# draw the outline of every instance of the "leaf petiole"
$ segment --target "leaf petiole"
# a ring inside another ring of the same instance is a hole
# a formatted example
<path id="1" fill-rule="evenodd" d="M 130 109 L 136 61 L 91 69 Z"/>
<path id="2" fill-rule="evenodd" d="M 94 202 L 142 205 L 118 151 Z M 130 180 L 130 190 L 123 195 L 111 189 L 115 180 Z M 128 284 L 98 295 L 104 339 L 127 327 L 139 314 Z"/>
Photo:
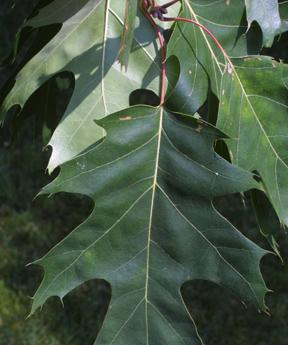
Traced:
<path id="1" fill-rule="evenodd" d="M 204 25 L 193 19 L 178 17 L 165 17 L 164 15 L 168 13 L 167 8 L 173 5 L 180 0 L 173 0 L 165 4 L 158 6 L 155 4 L 155 0 L 141 0 L 141 7 L 142 11 L 151 24 L 154 29 L 157 36 L 160 44 L 161 58 L 161 82 L 160 101 L 160 105 L 164 104 L 165 98 L 165 84 L 167 75 L 166 68 L 166 64 L 167 50 L 165 40 L 163 35 L 159 27 L 155 21 L 154 18 L 164 22 L 185 22 L 193 24 L 197 26 L 210 36 L 214 42 L 220 50 L 224 57 L 228 65 L 232 68 L 232 65 L 229 57 L 225 50 L 214 34 Z"/>

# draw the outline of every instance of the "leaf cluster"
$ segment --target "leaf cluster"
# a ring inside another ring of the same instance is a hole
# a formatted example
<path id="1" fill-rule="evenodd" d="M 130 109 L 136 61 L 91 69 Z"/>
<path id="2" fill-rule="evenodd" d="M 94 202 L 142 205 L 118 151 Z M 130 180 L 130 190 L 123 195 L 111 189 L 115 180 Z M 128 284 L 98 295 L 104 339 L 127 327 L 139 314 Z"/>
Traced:
<path id="1" fill-rule="evenodd" d="M 39 194 L 78 193 L 91 197 L 95 207 L 87 219 L 36 263 L 44 268 L 44 278 L 33 299 L 32 313 L 54 295 L 61 299 L 78 286 L 91 279 L 104 279 L 111 285 L 112 297 L 105 321 L 96 341 L 98 345 L 161 344 L 202 344 L 197 328 L 184 303 L 180 290 L 185 281 L 206 280 L 229 289 L 243 301 L 254 303 L 258 309 L 267 312 L 264 297 L 268 290 L 260 272 L 259 262 L 267 252 L 244 236 L 216 210 L 213 201 L 217 197 L 251 190 L 259 226 L 274 251 L 280 256 L 277 244 L 267 221 L 267 209 L 273 208 L 281 224 L 288 225 L 288 158 L 287 154 L 288 68 L 285 62 L 263 53 L 273 55 L 273 43 L 281 53 L 281 35 L 287 31 L 288 4 L 274 0 L 208 1 L 159 1 L 162 11 L 157 20 L 151 19 L 158 9 L 153 1 L 142 1 L 142 11 L 137 1 L 87 0 L 53 1 L 38 7 L 19 32 L 11 59 L 14 63 L 3 90 L 1 118 L 14 123 L 24 114 L 25 106 L 41 86 L 56 82 L 59 89 L 68 81 L 71 95 L 58 126 L 47 115 L 43 121 L 53 133 L 49 142 L 53 152 L 48 165 L 49 172 L 60 166 L 60 174 Z M 148 103 L 144 95 L 153 95 Z"/>

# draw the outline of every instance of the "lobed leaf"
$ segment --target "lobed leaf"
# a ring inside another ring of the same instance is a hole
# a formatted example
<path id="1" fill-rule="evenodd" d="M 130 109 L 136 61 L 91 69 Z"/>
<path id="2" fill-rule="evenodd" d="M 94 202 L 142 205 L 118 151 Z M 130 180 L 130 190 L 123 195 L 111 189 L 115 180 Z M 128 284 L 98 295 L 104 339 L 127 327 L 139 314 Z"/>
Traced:
<path id="1" fill-rule="evenodd" d="M 210 88 L 214 94 L 219 95 L 221 79 L 221 73 L 219 74 L 218 62 L 225 62 L 220 51 L 212 41 L 202 30 L 190 23 L 177 22 L 168 46 L 168 56 L 172 57 L 176 56 L 179 62 L 180 70 L 179 80 L 171 94 L 171 96 L 168 100 L 169 107 L 177 111 L 182 111 L 188 113 L 193 113 L 197 111 L 207 99 L 208 89 Z M 248 28 L 243 18 L 245 11 L 245 4 L 243 0 L 226 2 L 226 0 L 214 1 L 201 0 L 196 2 L 188 0 L 182 0 L 182 10 L 178 16 L 181 17 L 195 20 L 205 26 L 215 35 L 230 57 L 246 56 L 248 54 L 257 54 L 261 48 L 261 40 L 253 28 L 247 32 Z M 177 71 L 178 67 L 174 60 L 170 59 L 170 69 Z"/>
<path id="2" fill-rule="evenodd" d="M 41 259 L 36 262 L 44 268 L 45 276 L 33 300 L 32 313 L 53 295 L 61 298 L 85 281 L 97 278 L 104 279 L 110 283 L 112 288 L 112 297 L 105 321 L 96 343 L 100 345 L 169 344 L 202 344 L 195 325 L 184 304 L 180 291 L 182 284 L 190 280 L 201 279 L 208 280 L 231 290 L 242 299 L 253 303 L 260 309 L 265 310 L 264 296 L 267 291 L 259 269 L 259 261 L 266 252 L 246 238 L 214 208 L 212 202 L 215 197 L 246 190 L 255 187 L 255 181 L 250 173 L 232 165 L 216 154 L 213 148 L 214 141 L 223 136 L 216 128 L 187 115 L 170 113 L 161 107 L 136 106 L 111 115 L 97 122 L 108 132 L 103 142 L 62 166 L 60 175 L 51 184 L 44 188 L 43 193 L 56 193 L 60 191 L 85 194 L 95 201 L 94 209 L 89 218 Z"/>
<path id="3" fill-rule="evenodd" d="M 277 35 L 288 30 L 288 21 L 282 21 L 280 16 L 279 9 L 279 5 L 277 0 L 245 0 L 247 15 L 247 19 L 249 27 L 253 21 L 257 21 L 260 26 L 262 30 L 263 36 L 263 42 L 266 47 L 269 47 L 273 44 L 274 38 Z"/>
<path id="4" fill-rule="evenodd" d="M 56 0 L 50 4 L 48 8 L 42 9 L 37 16 L 30 21 L 29 25 L 41 26 L 59 22 L 64 19 L 62 27 L 56 36 L 33 58 L 26 65 L 16 77 L 16 83 L 4 103 L 1 110 L 3 119 L 6 113 L 15 103 L 22 107 L 30 96 L 46 81 L 58 73 L 65 71 L 72 72 L 75 79 L 75 85 L 74 92 L 61 122 L 50 141 L 53 151 L 48 167 L 50 171 L 64 162 L 72 158 L 97 141 L 104 135 L 104 131 L 98 126 L 93 126 L 93 120 L 129 106 L 129 94 L 134 90 L 140 88 L 150 88 L 158 93 L 159 85 L 159 68 L 155 50 L 153 46 L 153 31 L 143 16 L 139 14 L 140 21 L 144 23 L 142 29 L 134 32 L 133 49 L 127 71 L 123 71 L 117 60 L 123 28 L 124 12 L 124 1 L 96 0 L 69 1 L 68 12 L 64 3 Z"/>
<path id="5" fill-rule="evenodd" d="M 233 162 L 245 169 L 258 172 L 263 182 L 264 189 L 280 220 L 283 224 L 288 225 L 287 161 L 286 147 L 287 141 L 285 124 L 288 112 L 287 82 L 288 70 L 286 65 L 277 62 L 268 57 L 252 56 L 245 58 L 224 58 L 221 52 L 203 30 L 188 23 L 179 23 L 169 43 L 170 55 L 176 56 L 179 60 L 181 69 L 179 79 L 168 103 L 175 109 L 182 109 L 186 112 L 193 113 L 205 102 L 210 87 L 219 100 L 219 109 L 217 126 L 231 138 L 227 140 Z M 202 18 L 196 14 L 193 3 L 188 0 L 183 1 L 183 16 L 189 16 L 201 23 Z M 214 32 L 220 43 L 224 42 L 220 32 Z M 212 2 L 208 7 L 214 6 Z M 229 42 L 233 41 L 231 35 Z M 184 96 L 178 98 L 179 94 Z M 189 55 L 190 59 L 185 58 Z"/>
<path id="6" fill-rule="evenodd" d="M 288 192 L 287 187 L 288 183 L 287 136 L 288 127 L 286 121 L 288 114 L 288 90 L 285 81 L 288 75 L 288 66 L 275 62 L 270 57 L 233 59 L 235 71 L 230 75 L 224 74 L 222 79 L 218 127 L 231 137 L 227 141 L 233 161 L 238 165 L 250 171 L 257 171 L 263 180 L 264 188 L 274 208 L 283 224 L 288 225 Z"/>

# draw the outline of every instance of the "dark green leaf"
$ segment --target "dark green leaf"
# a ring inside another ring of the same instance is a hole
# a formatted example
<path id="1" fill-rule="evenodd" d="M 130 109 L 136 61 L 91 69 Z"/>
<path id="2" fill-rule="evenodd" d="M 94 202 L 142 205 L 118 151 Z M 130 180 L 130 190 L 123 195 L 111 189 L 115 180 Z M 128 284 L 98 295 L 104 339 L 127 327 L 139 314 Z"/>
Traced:
<path id="1" fill-rule="evenodd" d="M 276 240 L 275 235 L 279 230 L 280 226 L 277 215 L 275 213 L 271 204 L 263 192 L 256 190 L 251 191 L 251 195 L 253 206 L 254 211 L 259 229 L 261 233 L 267 240 L 270 246 L 279 258 L 282 260 L 280 251 L 279 250 L 279 246 Z"/>
<path id="2" fill-rule="evenodd" d="M 232 165 L 217 155 L 213 149 L 214 142 L 223 136 L 218 130 L 192 117 L 181 114 L 172 114 L 161 108 L 138 106 L 113 114 L 98 122 L 108 133 L 103 142 L 63 166 L 59 177 L 44 189 L 44 193 L 54 193 L 62 191 L 87 195 L 95 201 L 95 207 L 89 218 L 38 262 L 45 270 L 44 279 L 34 297 L 32 313 L 51 296 L 58 296 L 62 299 L 69 292 L 87 280 L 98 278 L 107 280 L 112 285 L 112 298 L 104 324 L 96 344 L 133 345 L 137 344 L 164 345 L 202 344 L 194 324 L 183 302 L 180 290 L 183 283 L 190 280 L 205 279 L 230 289 L 243 300 L 253 302 L 260 309 L 265 309 L 264 296 L 267 291 L 259 269 L 259 261 L 266 252 L 242 235 L 214 208 L 212 201 L 214 197 L 246 190 L 255 187 L 255 182 L 251 174 Z"/>

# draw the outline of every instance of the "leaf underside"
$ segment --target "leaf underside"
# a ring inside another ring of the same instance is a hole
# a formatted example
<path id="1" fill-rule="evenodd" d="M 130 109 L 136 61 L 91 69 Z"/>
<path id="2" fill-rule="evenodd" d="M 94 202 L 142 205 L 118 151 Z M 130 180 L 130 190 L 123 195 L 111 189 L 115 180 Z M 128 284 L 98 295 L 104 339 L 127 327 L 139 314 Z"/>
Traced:
<path id="1" fill-rule="evenodd" d="M 279 9 L 279 5 L 277 0 L 245 0 L 247 16 L 247 20 L 249 25 L 250 26 L 254 20 L 260 25 L 263 35 L 263 42 L 266 47 L 270 47 L 273 43 L 274 37 L 288 30 L 288 22 L 285 20 L 281 20 Z"/>
<path id="2" fill-rule="evenodd" d="M 153 32 L 144 17 L 139 14 L 141 22 L 144 22 L 144 30 L 134 33 L 132 52 L 129 57 L 130 62 L 127 70 L 122 69 L 117 58 L 121 43 L 121 36 L 123 31 L 124 9 L 122 1 L 87 0 L 80 3 L 75 0 L 69 1 L 71 9 L 77 5 L 81 9 L 74 14 L 63 10 L 63 1 L 55 0 L 49 7 L 42 10 L 27 24 L 38 27 L 60 22 L 64 20 L 62 27 L 53 39 L 33 58 L 26 65 L 16 77 L 16 83 L 4 103 L 1 110 L 2 120 L 10 108 L 16 104 L 23 107 L 28 98 L 46 81 L 56 74 L 64 71 L 73 73 L 75 81 L 75 87 L 72 97 L 61 122 L 54 133 L 49 143 L 53 149 L 48 168 L 50 172 L 63 163 L 74 157 L 103 137 L 104 131 L 98 126 L 93 125 L 93 121 L 114 112 L 129 106 L 129 94 L 136 89 L 143 88 L 148 88 L 158 93 L 159 85 L 159 68 L 155 50 L 152 42 L 147 43 L 148 38 L 153 36 Z M 67 14 L 72 14 L 71 18 Z"/>

